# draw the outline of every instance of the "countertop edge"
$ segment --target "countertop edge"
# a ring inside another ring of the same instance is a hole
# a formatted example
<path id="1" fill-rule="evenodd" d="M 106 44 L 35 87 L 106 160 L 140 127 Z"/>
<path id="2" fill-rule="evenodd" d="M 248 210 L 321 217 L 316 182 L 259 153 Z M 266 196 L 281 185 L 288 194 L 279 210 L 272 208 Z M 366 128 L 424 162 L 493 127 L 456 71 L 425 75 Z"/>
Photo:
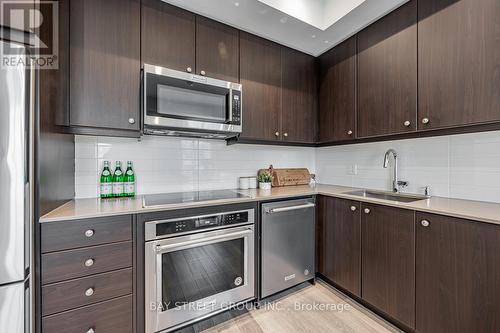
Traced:
<path id="1" fill-rule="evenodd" d="M 87 219 L 114 216 L 125 215 L 144 214 L 165 211 L 205 207 L 219 205 L 224 205 L 255 202 L 262 202 L 283 199 L 318 195 L 317 191 L 311 191 L 298 194 L 285 194 L 273 195 L 272 197 L 262 198 L 251 197 L 247 198 L 230 199 L 216 200 L 196 203 L 165 205 L 145 208 L 125 210 L 113 212 L 100 212 L 96 214 L 84 214 L 76 216 L 47 217 L 68 205 L 71 201 L 64 204 L 39 218 L 39 223 L 60 222 L 65 221 Z"/>
<path id="2" fill-rule="evenodd" d="M 39 220 L 40 223 L 58 222 L 94 218 L 124 215 L 142 214 L 174 210 L 240 203 L 257 202 L 262 202 L 307 196 L 320 195 L 361 202 L 412 210 L 418 212 L 434 214 L 487 223 L 500 225 L 500 214 L 498 219 L 494 219 L 483 216 L 465 213 L 457 210 L 431 207 L 430 203 L 434 200 L 446 200 L 450 202 L 469 204 L 477 203 L 480 205 L 494 205 L 494 203 L 449 198 L 435 197 L 410 203 L 394 202 L 378 199 L 360 197 L 344 193 L 357 189 L 354 188 L 332 185 L 332 191 L 320 187 L 327 187 L 331 185 L 319 185 L 317 189 L 304 189 L 301 193 L 300 189 L 291 189 L 292 193 L 281 193 L 265 195 L 255 194 L 247 198 L 207 201 L 206 202 L 165 205 L 145 208 L 141 206 L 137 207 L 137 199 L 116 199 L 118 204 L 122 200 L 122 204 L 127 205 L 127 200 L 135 200 L 130 202 L 132 208 L 128 209 L 118 209 L 115 211 L 104 211 L 86 214 L 77 214 L 69 216 L 62 215 L 54 217 L 49 216 L 71 205 L 74 200 L 64 204 L 43 216 Z M 426 202 L 426 207 L 419 206 L 415 203 L 422 203 Z M 246 190 L 235 190 L 244 194 Z"/>

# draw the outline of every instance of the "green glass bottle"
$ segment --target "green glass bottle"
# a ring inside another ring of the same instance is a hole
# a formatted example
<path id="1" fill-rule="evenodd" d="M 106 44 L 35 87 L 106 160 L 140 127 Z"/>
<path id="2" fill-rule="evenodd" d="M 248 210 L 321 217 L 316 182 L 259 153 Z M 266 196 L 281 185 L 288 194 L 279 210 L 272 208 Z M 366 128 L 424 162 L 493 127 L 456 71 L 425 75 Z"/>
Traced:
<path id="1" fill-rule="evenodd" d="M 115 169 L 113 175 L 113 197 L 123 197 L 124 195 L 124 177 L 125 179 L 123 172 L 121 168 L 121 162 L 117 160 Z"/>
<path id="2" fill-rule="evenodd" d="M 103 198 L 109 198 L 113 197 L 113 177 L 110 170 L 109 165 L 109 161 L 104 161 L 104 165 L 103 170 L 101 174 L 100 181 L 100 197 Z"/>
<path id="3" fill-rule="evenodd" d="M 135 195 L 135 174 L 133 168 L 132 161 L 128 161 L 127 164 L 127 169 L 125 173 L 124 188 L 124 190 L 125 196 L 130 197 L 134 197 Z"/>

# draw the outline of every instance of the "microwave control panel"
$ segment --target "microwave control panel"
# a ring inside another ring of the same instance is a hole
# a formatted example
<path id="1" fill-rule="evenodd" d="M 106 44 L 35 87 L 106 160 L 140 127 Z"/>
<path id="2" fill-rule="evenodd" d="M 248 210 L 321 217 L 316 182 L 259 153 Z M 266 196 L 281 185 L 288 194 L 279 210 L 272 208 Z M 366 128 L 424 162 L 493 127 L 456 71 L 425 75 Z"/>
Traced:
<path id="1" fill-rule="evenodd" d="M 232 124 L 239 125 L 241 124 L 241 92 L 239 91 L 233 91 L 232 96 L 232 111 L 231 109 L 232 115 Z"/>

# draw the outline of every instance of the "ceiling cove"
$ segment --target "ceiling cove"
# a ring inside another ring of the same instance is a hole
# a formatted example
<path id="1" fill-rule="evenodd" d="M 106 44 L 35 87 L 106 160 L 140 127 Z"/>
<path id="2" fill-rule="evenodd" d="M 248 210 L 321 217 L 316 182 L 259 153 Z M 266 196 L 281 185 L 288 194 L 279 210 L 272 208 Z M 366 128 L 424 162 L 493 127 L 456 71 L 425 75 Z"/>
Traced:
<path id="1" fill-rule="evenodd" d="M 315 56 L 320 55 L 408 1 L 409 0 L 209 0 L 163 0 L 163 1 L 243 30 L 309 54 Z"/>

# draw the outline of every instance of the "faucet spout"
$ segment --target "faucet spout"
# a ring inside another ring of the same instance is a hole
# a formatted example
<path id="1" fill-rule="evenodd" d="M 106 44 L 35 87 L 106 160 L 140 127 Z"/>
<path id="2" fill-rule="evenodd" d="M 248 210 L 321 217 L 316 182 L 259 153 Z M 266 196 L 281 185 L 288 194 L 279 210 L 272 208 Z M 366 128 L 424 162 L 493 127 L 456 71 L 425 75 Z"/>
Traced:
<path id="1" fill-rule="evenodd" d="M 394 168 L 393 166 L 394 173 L 393 173 L 392 190 L 393 192 L 397 193 L 399 192 L 398 171 L 398 154 L 394 149 L 390 149 L 385 153 L 383 167 L 387 168 L 389 163 L 389 159 L 390 155 L 392 155 L 394 159 Z"/>

